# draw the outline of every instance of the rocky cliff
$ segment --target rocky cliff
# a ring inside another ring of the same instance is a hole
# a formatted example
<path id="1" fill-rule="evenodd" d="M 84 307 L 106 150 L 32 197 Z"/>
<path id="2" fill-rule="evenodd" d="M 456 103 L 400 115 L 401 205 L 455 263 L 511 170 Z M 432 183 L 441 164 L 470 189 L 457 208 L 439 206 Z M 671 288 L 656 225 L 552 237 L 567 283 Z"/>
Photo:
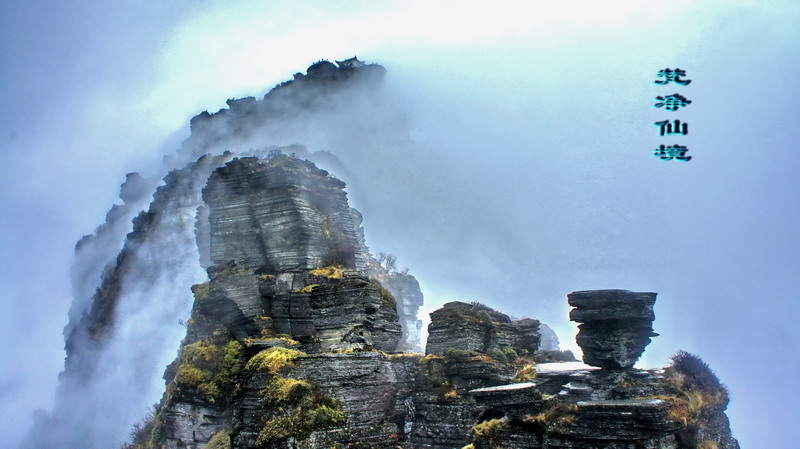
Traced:
<path id="1" fill-rule="evenodd" d="M 306 161 L 278 154 L 267 160 L 240 157 L 213 171 L 202 194 L 209 208 L 210 282 L 193 286 L 195 302 L 180 355 L 166 372 L 167 390 L 150 424 L 139 433 L 133 447 L 160 448 L 271 448 L 364 447 L 452 448 L 467 447 L 616 448 L 737 448 L 724 415 L 728 394 L 707 366 L 694 356 L 680 353 L 668 369 L 644 371 L 632 368 L 652 336 L 654 294 L 612 290 L 573 292 L 569 297 L 572 319 L 582 323 L 577 340 L 584 351 L 584 362 L 542 363 L 538 351 L 541 337 L 537 319 L 513 319 L 479 303 L 450 302 L 432 313 L 425 355 L 397 352 L 401 337 L 397 301 L 356 257 L 361 250 L 341 182 Z"/>
<path id="2" fill-rule="evenodd" d="M 115 222 L 135 215 L 136 205 L 147 204 L 148 189 L 159 182 L 131 174 L 122 193 L 125 204 L 109 214 L 109 223 L 79 244 L 78 257 L 95 257 L 103 267 L 76 272 L 76 278 L 101 277 L 91 299 L 77 298 L 67 330 L 67 359 L 54 412 L 39 419 L 25 448 L 104 448 L 119 440 L 119 432 L 103 431 L 105 422 L 132 422 L 139 411 L 126 406 L 148 389 L 144 379 L 153 369 L 165 367 L 162 399 L 132 431 L 128 449 L 315 448 L 459 448 L 463 447 L 736 449 L 724 412 L 728 399 L 726 390 L 700 358 L 680 352 L 667 369 L 643 371 L 632 367 L 653 336 L 655 294 L 608 290 L 570 293 L 571 318 L 581 323 L 578 338 L 586 365 L 557 350 L 555 335 L 533 318 L 515 319 L 479 303 L 450 302 L 432 313 L 423 355 L 417 311 L 424 301 L 418 281 L 405 271 L 395 271 L 393 256 L 373 256 L 365 243 L 361 214 L 349 206 L 344 182 L 295 153 L 308 153 L 300 146 L 254 149 L 233 154 L 220 148 L 250 139 L 278 118 L 328 106 L 341 85 L 371 84 L 383 75 L 383 68 L 350 60 L 336 66 L 323 60 L 260 99 L 229 100 L 229 109 L 214 114 L 204 113 L 192 119 L 192 135 L 181 148 L 182 158 L 195 159 L 168 173 L 147 209 L 133 219 L 133 228 L 119 249 L 112 244 L 111 231 L 123 228 Z M 176 317 L 182 322 L 178 355 L 167 360 L 155 350 L 175 338 Z"/>
<path id="3" fill-rule="evenodd" d="M 728 403 L 727 391 L 707 365 L 696 356 L 683 352 L 676 353 L 667 369 L 641 370 L 632 368 L 652 336 L 653 306 L 657 294 L 616 290 L 576 291 L 568 295 L 570 305 L 575 307 L 570 314 L 572 320 L 583 323 L 576 340 L 583 350 L 585 363 L 546 363 L 533 366 L 536 375 L 526 382 L 471 390 L 478 404 L 488 407 L 480 423 L 472 427 L 472 447 L 581 448 L 650 448 L 667 449 L 692 448 L 739 449 L 738 443 L 732 436 L 724 411 Z"/>

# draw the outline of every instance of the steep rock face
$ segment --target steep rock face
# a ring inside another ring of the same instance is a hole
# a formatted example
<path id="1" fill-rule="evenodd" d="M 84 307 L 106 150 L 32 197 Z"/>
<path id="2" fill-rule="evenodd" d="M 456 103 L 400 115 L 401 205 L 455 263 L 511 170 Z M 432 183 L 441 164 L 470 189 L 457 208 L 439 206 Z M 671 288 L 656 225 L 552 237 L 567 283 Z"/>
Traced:
<path id="1" fill-rule="evenodd" d="M 386 269 L 378 264 L 373 260 L 368 260 L 367 265 L 370 276 L 379 281 L 397 300 L 397 310 L 403 332 L 403 336 L 397 350 L 417 352 L 422 350 L 421 334 L 422 322 L 418 316 L 419 308 L 423 305 L 424 299 L 419 283 L 414 276 L 404 273 Z"/>
<path id="2" fill-rule="evenodd" d="M 346 420 L 326 429 L 308 430 L 308 436 L 292 447 L 312 448 L 321 447 L 397 447 L 407 440 L 406 425 L 413 417 L 413 407 L 410 400 L 414 370 L 418 356 L 389 356 L 375 352 L 359 353 L 332 353 L 300 355 L 291 367 L 281 374 L 294 382 L 305 382 L 317 389 L 317 393 L 334 399 L 346 416 Z M 278 447 L 289 447 L 290 443 L 279 438 L 279 433 L 269 427 L 272 420 L 264 418 L 275 416 L 274 407 L 264 393 L 264 385 L 270 385 L 269 375 L 251 377 L 249 382 L 244 385 L 241 402 L 242 406 L 236 410 L 236 429 L 233 433 L 233 446 L 239 448 Z M 283 421 L 288 426 L 294 425 L 289 421 Z"/>
<path id="3" fill-rule="evenodd" d="M 345 184 L 306 161 L 284 156 L 274 158 L 269 164 L 259 162 L 256 158 L 242 158 L 235 160 L 213 174 L 204 190 L 203 198 L 210 208 L 209 218 L 211 231 L 210 252 L 211 261 L 216 264 L 232 261 L 239 267 L 270 273 L 300 272 L 327 265 L 340 265 L 351 268 L 358 268 L 355 255 L 361 249 L 343 188 Z"/>
<path id="4" fill-rule="evenodd" d="M 253 158 L 236 159 L 212 174 L 203 193 L 209 208 L 211 260 L 217 264 L 210 268 L 209 297 L 199 305 L 205 315 L 217 317 L 237 339 L 256 338 L 263 334 L 285 334 L 304 343 L 304 349 L 313 352 L 354 349 L 375 349 L 394 351 L 401 336 L 394 298 L 379 284 L 360 274 L 356 254 L 362 251 L 343 188 L 345 184 L 307 162 L 281 155 L 264 162 Z"/>
<path id="5" fill-rule="evenodd" d="M 404 404 L 410 403 L 411 370 L 405 358 L 389 359 L 376 353 L 333 354 L 344 351 L 395 351 L 401 336 L 395 298 L 378 282 L 359 270 L 356 254 L 363 251 L 343 188 L 345 184 L 305 161 L 277 154 L 264 161 L 253 158 L 235 159 L 213 172 L 203 193 L 208 209 L 208 240 L 210 257 L 209 282 L 193 286 L 195 303 L 181 354 L 165 375 L 168 386 L 151 440 L 159 448 L 200 448 L 221 432 L 229 432 L 238 447 L 259 447 L 289 444 L 281 429 L 291 429 L 307 438 L 352 442 L 372 433 L 387 444 L 396 442 L 402 436 Z M 344 432 L 321 432 L 341 427 L 344 415 L 360 419 Z M 376 408 L 368 420 L 364 401 L 369 397 Z M 271 387 L 281 392 L 279 399 L 265 394 Z M 328 369 L 342 369 L 340 381 Z M 375 391 L 363 386 L 370 378 Z"/>
<path id="6" fill-rule="evenodd" d="M 450 303 L 433 314 L 426 356 L 392 353 L 400 348 L 416 348 L 417 311 L 423 299 L 417 281 L 409 275 L 378 265 L 365 246 L 360 214 L 348 206 L 343 183 L 306 161 L 264 150 L 249 150 L 268 159 L 208 157 L 169 177 L 148 212 L 140 216 L 115 268 L 109 271 L 95 302 L 73 334 L 91 340 L 91 345 L 72 345 L 68 371 L 91 373 L 104 341 L 112 334 L 126 280 L 174 275 L 182 261 L 198 259 L 210 280 L 192 286 L 195 300 L 179 355 L 163 374 L 168 386 L 152 422 L 138 431 L 132 448 L 200 449 L 213 447 L 254 448 L 454 448 L 472 442 L 476 447 L 653 448 L 738 448 L 724 414 L 728 395 L 706 368 L 683 356 L 665 371 L 629 370 L 652 335 L 646 299 L 633 308 L 606 298 L 618 293 L 575 292 L 575 319 L 583 323 L 581 340 L 601 370 L 582 365 L 536 363 L 541 340 L 538 320 L 511 318 L 480 304 Z M 349 62 L 338 66 L 322 61 L 270 92 L 262 102 L 251 97 L 228 101 L 229 109 L 213 114 L 204 113 L 192 119 L 192 135 L 182 146 L 183 157 L 248 141 L 274 119 L 332 106 L 331 92 L 352 81 L 380 79 L 383 68 Z M 96 437 L 88 446 L 78 439 L 65 442 L 71 447 L 106 447 Z M 143 269 L 127 262 L 150 257 L 152 266 Z M 64 441 L 57 435 L 41 447 L 64 447 Z M 166 303 L 170 292 L 156 290 L 150 296 Z M 188 242 L 196 243 L 198 254 L 179 252 Z M 74 424 L 87 426 L 103 417 L 95 414 L 94 420 L 75 419 Z M 112 384 L 121 396 L 128 388 L 129 383 Z M 61 405 L 67 412 L 79 396 Z"/>
<path id="7" fill-rule="evenodd" d="M 421 360 L 417 370 L 413 396 L 415 415 L 410 438 L 415 448 L 426 448 L 441 449 L 465 446 L 468 442 L 469 430 L 483 412 L 483 408 L 476 403 L 468 392 L 473 389 L 511 381 L 513 369 L 507 364 L 477 352 L 461 351 L 449 352 L 447 356 L 429 355 Z"/>
<path id="8" fill-rule="evenodd" d="M 189 292 L 175 279 L 184 280 L 186 287 L 203 275 L 195 263 L 197 249 L 194 244 L 193 229 L 196 210 L 200 203 L 200 192 L 210 172 L 227 160 L 227 156 L 201 158 L 181 169 L 171 171 L 164 179 L 164 184 L 157 189 L 148 210 L 140 213 L 133 221 L 133 227 L 116 259 L 105 270 L 89 306 L 81 306 L 83 313 L 74 317 L 65 329 L 67 355 L 53 411 L 46 417 L 38 417 L 23 447 L 77 447 L 94 448 L 105 447 L 109 441 L 121 441 L 127 434 L 127 430 L 120 427 L 90 425 L 95 422 L 132 423 L 139 412 L 135 409 L 149 405 L 141 402 L 141 392 L 153 388 L 152 381 L 164 366 L 158 361 L 173 350 L 163 343 L 172 339 L 176 345 L 181 337 L 174 335 L 181 330 L 172 316 L 185 316 L 191 304 Z M 98 245 L 109 244 L 110 225 L 99 230 L 95 236 L 82 239 L 77 251 L 89 251 L 97 255 Z M 142 180 L 130 175 L 121 195 L 129 201 L 141 196 Z M 134 326 L 120 326 L 121 318 L 138 317 L 142 322 Z M 137 405 L 128 409 L 119 407 L 120 402 Z M 76 297 L 75 306 L 79 305 L 86 298 Z M 107 392 L 114 388 L 121 390 L 113 396 Z M 76 403 L 84 404 L 78 409 L 74 408 Z M 121 365 L 132 369 L 119 369 Z"/>

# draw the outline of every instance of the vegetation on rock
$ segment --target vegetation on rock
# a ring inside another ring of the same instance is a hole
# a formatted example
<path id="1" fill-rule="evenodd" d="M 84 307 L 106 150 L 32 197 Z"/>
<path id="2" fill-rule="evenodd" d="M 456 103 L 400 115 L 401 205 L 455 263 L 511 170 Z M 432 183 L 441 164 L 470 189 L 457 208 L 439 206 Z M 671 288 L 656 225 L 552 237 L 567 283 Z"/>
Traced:
<path id="1" fill-rule="evenodd" d="M 193 391 L 197 393 L 212 404 L 231 395 L 239 387 L 235 379 L 241 370 L 241 362 L 240 357 L 242 345 L 235 341 L 229 341 L 225 343 L 214 343 L 206 340 L 202 340 L 186 345 L 182 348 L 176 373 L 175 382 L 176 391 L 181 394 Z"/>
<path id="2" fill-rule="evenodd" d="M 493 419 L 480 422 L 472 426 L 470 432 L 477 437 L 487 439 L 490 444 L 500 436 L 500 432 L 508 426 L 508 420 L 503 418 L 504 419 Z"/>
<path id="3" fill-rule="evenodd" d="M 288 377 L 273 375 L 266 388 L 262 390 L 262 397 L 269 408 L 270 417 L 266 419 L 258 435 L 256 443 L 260 445 L 265 445 L 291 437 L 300 440 L 307 438 L 312 431 L 325 429 L 344 424 L 347 418 L 347 414 L 339 401 L 319 391 L 314 385 L 307 381 Z"/>
<path id="4" fill-rule="evenodd" d="M 191 290 L 193 293 L 197 302 L 200 302 L 208 298 L 210 289 L 209 282 L 204 282 L 206 283 L 196 284 L 191 287 Z"/>
<path id="5" fill-rule="evenodd" d="M 304 293 L 311 293 L 315 288 L 319 287 L 319 284 L 311 284 L 306 286 L 301 289 L 297 290 L 297 292 Z"/>
<path id="6" fill-rule="evenodd" d="M 245 369 L 253 371 L 264 371 L 276 376 L 282 370 L 288 368 L 293 367 L 297 358 L 306 354 L 301 351 L 280 347 L 273 347 L 262 351 L 251 358 L 247 363 Z"/>
<path id="7" fill-rule="evenodd" d="M 537 373 L 534 364 L 527 364 L 515 373 L 513 380 L 515 382 L 521 383 L 522 382 L 529 382 L 537 377 Z"/>
<path id="8" fill-rule="evenodd" d="M 342 279 L 344 276 L 344 268 L 340 265 L 331 265 L 324 267 L 316 268 L 309 271 L 309 274 L 316 276 L 324 277 L 332 279 Z"/>
<path id="9" fill-rule="evenodd" d="M 229 432 L 225 430 L 218 432 L 209 440 L 204 449 L 231 449 L 231 445 L 230 436 Z"/>
<path id="10" fill-rule="evenodd" d="M 370 283 L 377 291 L 382 301 L 387 304 L 394 309 L 396 309 L 397 305 L 395 297 L 385 288 L 383 286 L 379 281 L 372 279 Z"/>
<path id="11" fill-rule="evenodd" d="M 684 424 L 686 428 L 678 435 L 683 444 L 709 449 L 716 448 L 717 443 L 708 440 L 698 441 L 700 430 L 705 424 L 710 413 L 725 411 L 730 398 L 727 389 L 712 370 L 700 357 L 684 351 L 680 351 L 671 358 L 673 364 L 666 369 L 664 374 L 669 385 L 674 391 L 675 395 L 665 398 L 670 404 L 669 416 L 671 420 Z"/>
<path id="12" fill-rule="evenodd" d="M 578 406 L 575 404 L 558 405 L 536 415 L 528 415 L 523 418 L 523 422 L 534 425 L 547 432 L 562 432 L 570 425 L 574 422 L 577 416 Z"/>

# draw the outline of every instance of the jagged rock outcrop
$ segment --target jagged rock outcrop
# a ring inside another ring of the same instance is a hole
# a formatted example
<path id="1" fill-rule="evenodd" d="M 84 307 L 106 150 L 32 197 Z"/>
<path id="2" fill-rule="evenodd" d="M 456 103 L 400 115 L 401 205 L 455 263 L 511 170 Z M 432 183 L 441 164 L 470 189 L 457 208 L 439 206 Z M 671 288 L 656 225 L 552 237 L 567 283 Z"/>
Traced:
<path id="1" fill-rule="evenodd" d="M 576 339 L 583 352 L 583 359 L 587 364 L 610 369 L 626 369 L 633 366 L 653 337 L 659 335 L 653 332 L 652 323 L 655 317 L 653 308 L 656 298 L 656 293 L 643 293 L 624 290 L 595 290 L 573 292 L 568 295 L 568 303 L 575 308 L 570 313 L 570 319 L 579 323 L 579 333 Z"/>
<path id="2" fill-rule="evenodd" d="M 261 101 L 251 97 L 227 101 L 228 108 L 212 114 L 205 111 L 192 118 L 190 123 L 191 135 L 181 146 L 180 153 L 191 158 L 210 152 L 214 153 L 220 147 L 239 142 L 246 142 L 265 132 L 280 133 L 280 126 L 298 117 L 306 117 L 313 111 L 336 110 L 337 107 L 346 106 L 347 95 L 361 95 L 365 92 L 375 92 L 374 87 L 382 81 L 386 72 L 384 68 L 377 64 L 363 64 L 357 67 L 349 66 L 337 66 L 327 61 L 320 61 L 308 67 L 306 75 L 297 72 L 292 80 L 280 84 L 268 92 Z"/>
<path id="3" fill-rule="evenodd" d="M 307 161 L 280 155 L 266 164 L 254 158 L 240 158 L 213 173 L 203 193 L 203 198 L 210 209 L 210 258 L 215 265 L 232 261 L 239 267 L 270 273 L 297 273 L 323 266 L 336 265 L 363 270 L 364 266 L 357 266 L 356 255 L 360 249 L 355 227 L 343 188 L 345 184 Z"/>
<path id="4" fill-rule="evenodd" d="M 517 371 L 521 370 L 539 346 L 538 321 L 530 319 L 511 320 L 508 316 L 478 303 L 450 302 L 432 313 L 426 350 L 428 355 L 419 363 L 413 398 L 416 412 L 411 437 L 415 447 L 443 449 L 462 446 L 468 443 L 468 431 L 485 409 L 475 402 L 468 392 L 473 389 L 510 382 Z"/>
<path id="5" fill-rule="evenodd" d="M 499 350 L 505 347 L 513 349 L 518 353 L 533 354 L 538 348 L 540 339 L 538 320 L 529 319 L 511 320 L 508 316 L 477 303 L 466 303 L 455 301 L 447 304 L 432 313 L 426 350 L 426 354 L 442 354 L 451 349 L 470 351 L 487 352 L 491 350 Z"/>
<path id="6" fill-rule="evenodd" d="M 55 407 L 50 413 L 37 416 L 31 431 L 23 444 L 24 448 L 63 447 L 99 448 L 124 437 L 128 432 L 118 427 L 90 424 L 99 422 L 130 423 L 139 415 L 139 410 L 120 407 L 120 403 L 132 403 L 154 383 L 151 375 L 163 370 L 161 356 L 174 350 L 161 345 L 178 331 L 175 316 L 185 316 L 191 308 L 191 295 L 174 279 L 184 279 L 188 286 L 203 272 L 195 268 L 196 250 L 193 234 L 196 210 L 201 201 L 200 192 L 212 170 L 227 160 L 228 156 L 203 157 L 181 169 L 169 172 L 155 193 L 147 211 L 140 212 L 133 220 L 133 227 L 117 257 L 105 269 L 89 305 L 80 305 L 86 298 L 76 296 L 74 312 L 84 311 L 75 315 L 65 329 L 67 355 L 64 370 L 60 375 Z M 83 238 L 77 247 L 78 252 L 99 257 L 101 246 L 111 244 L 111 228 L 122 228 L 109 214 L 109 222 L 98 230 L 96 236 Z M 128 203 L 120 213 L 126 215 L 134 210 L 146 182 L 135 175 L 130 175 L 120 194 Z M 147 322 L 136 326 L 119 326 L 121 318 L 136 317 Z"/>
<path id="7" fill-rule="evenodd" d="M 377 357 L 383 352 L 395 352 L 401 337 L 395 298 L 376 280 L 360 269 L 356 254 L 364 251 L 343 189 L 345 184 L 307 161 L 276 153 L 268 159 L 236 158 L 213 172 L 202 194 L 208 208 L 208 240 L 210 258 L 209 283 L 194 285 L 195 304 L 181 354 L 165 376 L 169 383 L 158 420 L 157 444 L 167 448 L 199 448 L 220 432 L 228 432 L 238 448 L 288 444 L 279 428 L 287 428 L 322 441 L 354 442 L 369 434 L 388 444 L 401 438 L 405 424 L 398 418 L 407 414 L 403 404 L 410 403 L 411 370 L 405 358 Z M 335 427 L 345 415 L 359 418 L 345 433 L 340 429 L 330 435 L 318 433 L 328 427 Z M 266 362 L 266 371 L 250 363 L 260 357 L 287 364 L 278 369 Z M 365 399 L 391 405 L 391 410 L 376 406 L 368 420 Z M 272 385 L 281 392 L 281 398 L 263 396 Z M 334 377 L 329 370 L 344 370 Z M 362 354 L 350 351 L 381 351 Z"/>
<path id="8" fill-rule="evenodd" d="M 620 448 L 681 449 L 686 448 L 714 448 L 739 449 L 738 443 L 732 436 L 724 411 L 728 403 L 727 391 L 710 369 L 696 356 L 681 352 L 673 358 L 673 364 L 665 370 L 640 370 L 632 368 L 652 334 L 654 293 L 636 293 L 623 290 L 576 291 L 568 295 L 570 305 L 577 307 L 570 314 L 572 319 L 584 323 L 577 338 L 583 349 L 591 352 L 583 358 L 602 369 L 579 363 L 538 364 L 534 367 L 536 375 L 525 383 L 476 389 L 470 392 L 486 409 L 479 423 L 472 427 L 473 448 L 496 447 L 615 449 Z M 595 325 L 585 332 L 586 323 Z"/>
<path id="9" fill-rule="evenodd" d="M 539 350 L 550 351 L 556 351 L 560 350 L 559 341 L 557 336 L 555 332 L 548 325 L 544 323 L 540 323 L 539 332 L 541 336 L 540 341 Z"/>
<path id="10" fill-rule="evenodd" d="M 720 391 L 712 388 L 702 391 L 676 387 L 676 380 L 686 375 L 673 367 L 666 370 L 601 370 L 577 363 L 555 364 L 538 364 L 536 378 L 527 383 L 479 389 L 471 392 L 479 403 L 488 408 L 480 424 L 473 427 L 473 447 L 580 448 L 650 448 L 669 449 L 707 447 L 738 449 L 738 443 L 731 436 L 724 410 L 727 401 L 717 401 Z M 701 405 L 695 402 L 700 398 L 709 401 Z"/>
<path id="11" fill-rule="evenodd" d="M 249 149 L 247 154 L 204 156 L 167 176 L 148 211 L 138 216 L 115 264 L 110 264 L 91 306 L 75 303 L 81 318 L 69 326 L 68 359 L 63 381 L 71 393 L 59 397 L 58 415 L 39 424 L 35 447 L 104 447 L 119 437 L 91 431 L 91 426 L 104 418 L 102 407 L 68 416 L 78 403 L 135 395 L 144 390 L 136 381 L 140 365 L 155 364 L 152 354 L 141 351 L 161 344 L 169 321 L 189 315 L 174 287 L 190 283 L 194 301 L 178 356 L 165 370 L 166 391 L 151 418 L 135 429 L 131 449 L 396 448 L 447 449 L 471 444 L 475 447 L 583 448 L 738 449 L 724 413 L 728 394 L 702 360 L 680 353 L 668 369 L 646 371 L 631 369 L 652 335 L 652 307 L 655 295 L 612 290 L 569 294 L 573 319 L 582 323 L 578 339 L 591 366 L 573 363 L 546 364 L 542 360 L 570 360 L 571 354 L 556 352 L 551 340 L 543 352 L 541 323 L 533 319 L 515 319 L 477 303 L 452 302 L 432 313 L 425 356 L 397 352 L 420 347 L 418 310 L 424 300 L 417 279 L 372 256 L 365 243 L 360 214 L 348 206 L 344 183 L 293 153 L 286 155 L 274 148 Z M 229 108 L 214 114 L 202 113 L 191 120 L 192 135 L 182 145 L 181 158 L 193 159 L 206 151 L 217 153 L 226 145 L 244 145 L 288 116 L 328 108 L 343 100 L 327 94 L 382 78 L 384 68 L 352 59 L 333 64 L 322 60 L 258 100 L 251 97 L 228 101 Z M 142 359 L 122 365 L 133 369 L 124 382 L 99 382 L 102 388 L 83 398 L 80 386 L 122 357 Z M 121 195 L 126 207 L 115 211 L 122 217 L 143 202 L 150 181 L 131 175 Z M 137 326 L 155 319 L 153 327 L 117 326 L 126 314 L 135 315 Z M 140 305 L 156 303 L 164 316 L 138 315 Z M 95 248 L 108 237 L 85 239 L 81 246 Z M 185 274 L 202 266 L 207 280 Z M 110 341 L 124 331 L 133 333 L 113 346 Z M 70 440 L 59 429 L 74 425 Z M 181 277 L 179 282 L 164 283 L 171 277 Z"/>
<path id="12" fill-rule="evenodd" d="M 421 333 L 422 323 L 418 316 L 419 309 L 423 305 L 424 299 L 420 286 L 415 277 L 406 273 L 386 269 L 371 259 L 367 265 L 369 274 L 388 290 L 397 300 L 397 311 L 403 332 L 403 336 L 398 346 L 398 350 L 403 351 L 418 352 L 422 351 Z"/>
<path id="13" fill-rule="evenodd" d="M 235 159 L 212 174 L 203 193 L 209 208 L 211 261 L 217 264 L 209 269 L 210 280 L 208 297 L 199 306 L 204 315 L 217 317 L 237 339 L 251 338 L 261 333 L 285 334 L 304 343 L 304 350 L 313 352 L 354 349 L 374 349 L 394 351 L 401 336 L 394 297 L 377 282 L 370 281 L 360 269 L 356 254 L 361 250 L 343 188 L 345 184 L 305 161 L 279 154 L 266 162 L 251 158 Z"/>

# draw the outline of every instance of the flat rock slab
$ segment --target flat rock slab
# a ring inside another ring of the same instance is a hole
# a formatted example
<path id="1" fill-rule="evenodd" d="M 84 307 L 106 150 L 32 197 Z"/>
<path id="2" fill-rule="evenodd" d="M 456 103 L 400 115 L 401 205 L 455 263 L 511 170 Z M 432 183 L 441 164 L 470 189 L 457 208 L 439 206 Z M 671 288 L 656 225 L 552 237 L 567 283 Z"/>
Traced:
<path id="1" fill-rule="evenodd" d="M 563 374 L 580 371 L 591 371 L 599 369 L 599 368 L 578 361 L 573 362 L 567 362 L 545 363 L 535 365 L 536 372 L 540 375 Z"/>

